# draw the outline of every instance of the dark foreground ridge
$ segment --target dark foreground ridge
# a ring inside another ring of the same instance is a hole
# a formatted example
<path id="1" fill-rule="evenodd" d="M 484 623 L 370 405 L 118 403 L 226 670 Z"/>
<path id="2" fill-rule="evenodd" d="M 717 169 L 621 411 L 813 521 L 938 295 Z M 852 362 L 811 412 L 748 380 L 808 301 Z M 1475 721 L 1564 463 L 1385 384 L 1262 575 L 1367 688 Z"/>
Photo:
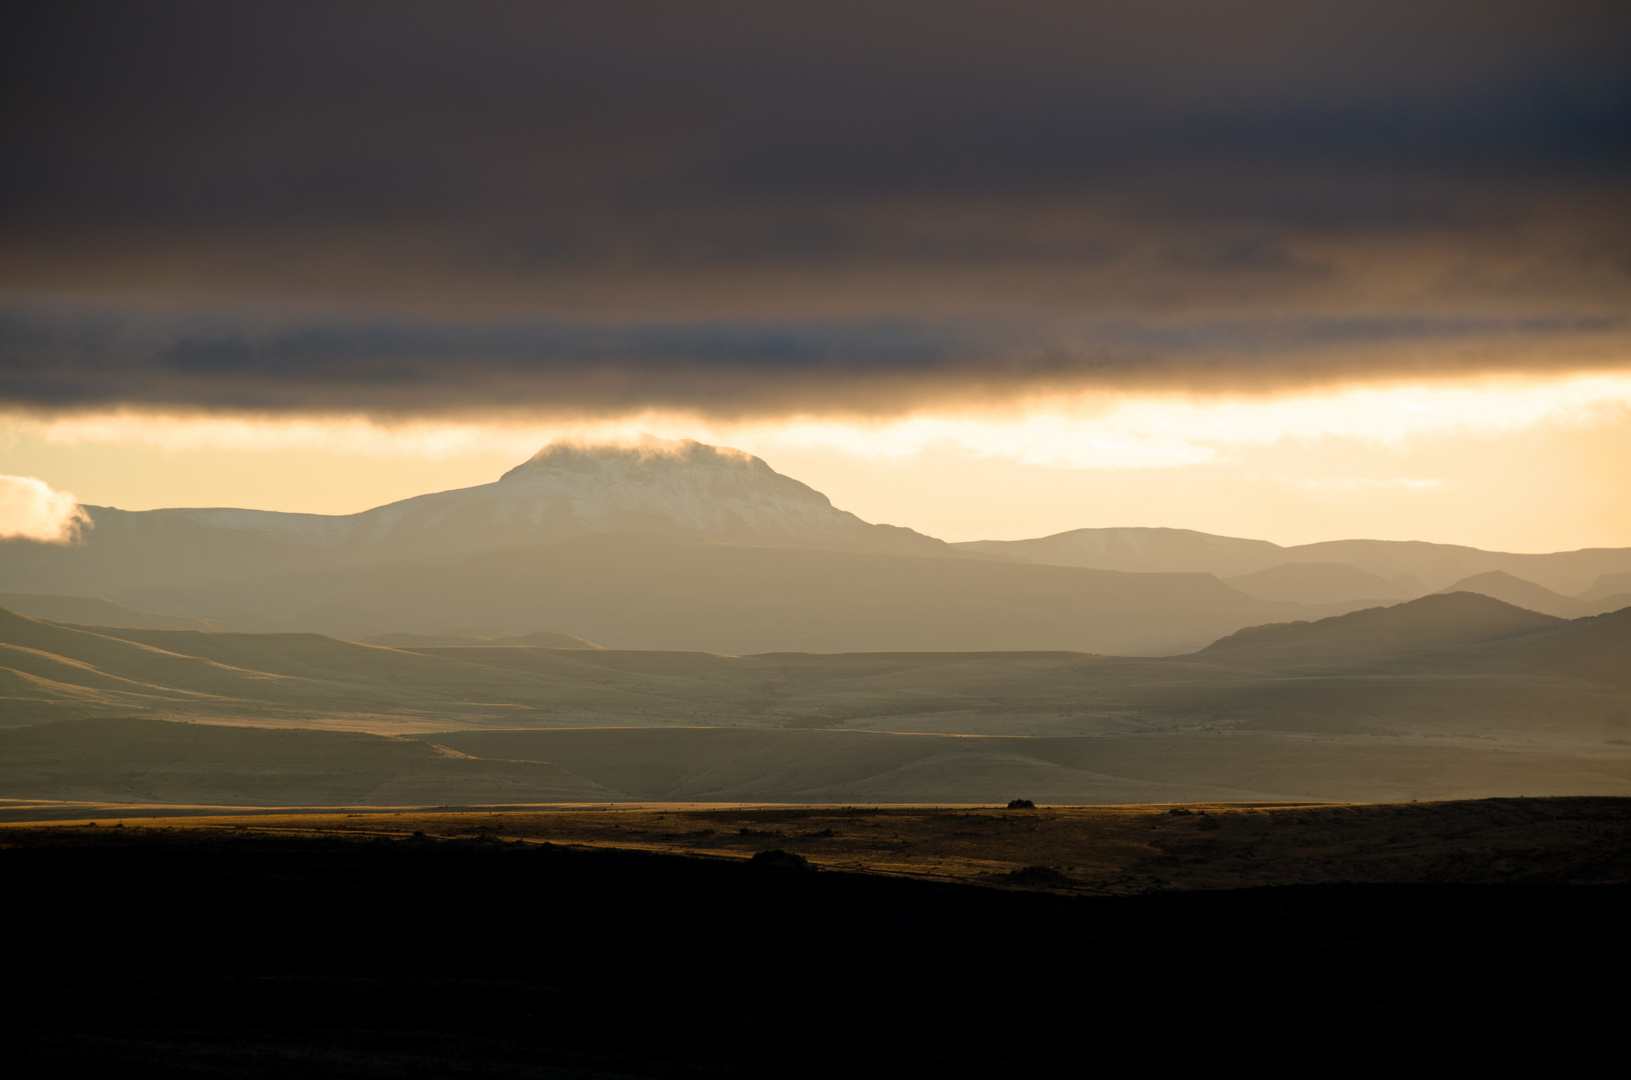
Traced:
<path id="1" fill-rule="evenodd" d="M 1594 977 L 1629 958 L 1619 927 L 1631 890 L 1623 885 L 1329 885 L 1162 892 L 1120 898 L 1000 889 L 625 850 L 581 849 L 477 837 L 449 840 L 276 835 L 243 830 L 101 828 L 6 829 L 0 854 L 6 923 L 35 946 L 14 952 L 8 975 L 27 995 L 0 1020 L 0 1051 L 26 1076 L 73 1065 L 130 1076 L 903 1076 L 1000 1069 L 1013 1074 L 1144 1044 L 1171 1055 L 1251 1046 L 1272 1058 L 1343 1033 L 1344 1053 L 1502 1035 L 1516 1019 L 1539 1038 L 1562 1016 L 1585 1038 L 1619 1006 Z"/>

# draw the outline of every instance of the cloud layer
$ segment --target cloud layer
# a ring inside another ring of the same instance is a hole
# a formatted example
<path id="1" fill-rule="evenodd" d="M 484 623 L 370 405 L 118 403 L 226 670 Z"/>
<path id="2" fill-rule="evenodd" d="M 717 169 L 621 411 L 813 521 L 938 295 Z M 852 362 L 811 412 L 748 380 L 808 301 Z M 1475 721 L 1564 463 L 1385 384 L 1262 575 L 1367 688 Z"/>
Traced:
<path id="1" fill-rule="evenodd" d="M 1140 381 L 1282 384 L 1428 371 L 1614 368 L 1631 358 L 1631 8 L 1592 0 L 1517 2 L 976 3 L 660 4 L 612 1 L 595 5 L 190 3 L 41 7 L 14 22 L 0 46 L 0 152 L 0 400 L 48 409 L 135 402 L 212 407 L 408 411 L 523 404 L 568 412 L 678 406 L 714 414 L 801 409 L 898 411 L 941 399 Z"/>

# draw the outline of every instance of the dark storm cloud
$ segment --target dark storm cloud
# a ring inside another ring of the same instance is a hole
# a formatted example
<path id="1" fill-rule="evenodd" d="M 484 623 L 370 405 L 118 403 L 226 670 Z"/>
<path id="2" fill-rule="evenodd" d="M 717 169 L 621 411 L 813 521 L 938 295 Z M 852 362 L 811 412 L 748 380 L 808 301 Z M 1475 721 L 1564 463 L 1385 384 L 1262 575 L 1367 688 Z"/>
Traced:
<path id="1" fill-rule="evenodd" d="M 15 15 L 0 47 L 0 283 L 11 313 L 0 331 L 0 392 L 20 404 L 132 401 L 307 407 L 331 400 L 390 409 L 524 399 L 591 406 L 838 399 L 960 381 L 999 385 L 1206 369 L 1378 373 L 1423 361 L 1492 365 L 1602 362 L 1623 334 L 1631 276 L 1631 8 L 1597 3 L 940 3 L 914 4 L 41 4 Z"/>
<path id="2" fill-rule="evenodd" d="M 390 413 L 463 410 L 500 405 L 550 412 L 614 414 L 667 406 L 735 417 L 764 411 L 886 411 L 987 395 L 1061 388 L 1087 377 L 1112 385 L 1185 383 L 1203 389 L 1267 376 L 1279 383 L 1345 376 L 1346 348 L 1403 345 L 1406 357 L 1426 350 L 1442 368 L 1444 343 L 1479 343 L 1482 367 L 1501 366 L 1500 342 L 1518 362 L 1553 343 L 1625 339 L 1631 321 L 1623 317 L 1465 318 L 1319 318 L 1169 322 L 1105 322 L 1069 331 L 990 323 L 701 322 L 593 324 L 546 322 L 293 321 L 142 316 L 72 309 L 47 316 L 24 310 L 0 311 L 0 399 L 68 409 L 111 405 L 198 406 L 243 410 L 312 409 Z M 1418 373 L 1396 362 L 1389 373 Z"/>

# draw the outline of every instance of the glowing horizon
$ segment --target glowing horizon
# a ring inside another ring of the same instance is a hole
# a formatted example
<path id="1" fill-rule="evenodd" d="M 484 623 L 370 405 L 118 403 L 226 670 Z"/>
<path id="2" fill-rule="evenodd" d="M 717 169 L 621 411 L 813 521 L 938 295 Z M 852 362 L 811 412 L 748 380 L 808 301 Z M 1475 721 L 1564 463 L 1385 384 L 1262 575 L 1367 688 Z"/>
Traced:
<path id="1" fill-rule="evenodd" d="M 842 509 L 949 539 L 1015 539 L 1082 527 L 1148 525 L 1186 528 L 1293 543 L 1360 535 L 1529 551 L 1631 545 L 1631 509 L 1617 490 L 1616 455 L 1592 447 L 1623 443 L 1631 414 L 1631 372 L 1391 381 L 1258 395 L 1082 392 L 888 417 L 790 416 L 731 422 L 655 411 L 575 425 L 509 414 L 383 421 L 363 416 L 181 414 L 129 409 L 49 417 L 13 413 L 4 419 L 6 472 L 32 474 L 93 504 L 136 509 L 210 504 L 311 513 L 348 513 L 424 492 L 488 482 L 550 442 L 618 443 L 649 435 L 737 447 L 824 492 Z M 1521 511 L 1537 499 L 1554 509 L 1555 522 Z M 1252 509 L 1219 504 L 1249 498 Z"/>

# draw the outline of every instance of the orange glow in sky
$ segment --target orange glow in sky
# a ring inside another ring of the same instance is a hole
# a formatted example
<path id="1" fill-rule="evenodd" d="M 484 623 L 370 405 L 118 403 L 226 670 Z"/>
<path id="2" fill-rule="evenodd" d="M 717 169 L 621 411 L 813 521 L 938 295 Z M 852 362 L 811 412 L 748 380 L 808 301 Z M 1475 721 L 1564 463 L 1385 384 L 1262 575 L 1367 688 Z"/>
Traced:
<path id="1" fill-rule="evenodd" d="M 18 414 L 0 420 L 0 472 L 39 477 L 88 503 L 142 509 L 166 506 L 231 505 L 302 512 L 347 513 L 423 492 L 488 482 L 553 440 L 623 441 L 645 433 L 739 447 L 831 496 L 834 504 L 870 520 L 908 526 L 948 540 L 1023 538 L 1083 527 L 1157 525 L 1296 543 L 1357 536 L 1424 540 L 1528 551 L 1631 545 L 1631 497 L 1623 478 L 1631 456 L 1631 373 L 1369 384 L 1295 394 L 1216 396 L 1087 392 L 1036 398 L 999 408 L 973 407 L 885 418 L 779 417 L 732 423 L 653 413 L 576 426 L 507 416 L 380 423 L 361 416 L 181 416 L 127 411 L 42 418 Z"/>

